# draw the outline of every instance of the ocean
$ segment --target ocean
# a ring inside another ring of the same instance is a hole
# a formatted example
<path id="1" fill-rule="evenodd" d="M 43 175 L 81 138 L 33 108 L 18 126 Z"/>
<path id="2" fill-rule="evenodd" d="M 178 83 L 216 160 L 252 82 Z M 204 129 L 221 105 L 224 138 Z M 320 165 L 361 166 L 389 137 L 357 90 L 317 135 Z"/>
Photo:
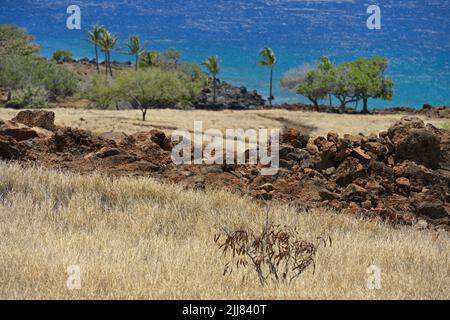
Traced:
<path id="1" fill-rule="evenodd" d="M 380 108 L 398 106 L 420 107 L 425 103 L 436 105 L 450 105 L 450 0 L 386 0 L 382 1 L 330 0 L 152 0 L 69 1 L 55 0 L 32 1 L 0 0 L 0 23 L 12 23 L 22 26 L 35 36 L 44 56 L 51 57 L 54 50 L 63 49 L 71 50 L 76 58 L 93 57 L 94 52 L 87 40 L 87 31 L 95 23 L 103 24 L 120 37 L 122 44 L 131 33 L 149 41 L 148 50 L 162 50 L 174 48 L 182 52 L 184 62 L 202 62 L 208 55 L 219 55 L 222 64 L 221 79 L 236 85 L 244 85 L 268 96 L 268 69 L 257 66 L 259 49 L 268 46 L 272 47 L 279 59 L 275 69 L 274 103 L 306 102 L 302 97 L 282 89 L 278 84 L 283 75 L 291 68 L 312 66 L 320 56 L 327 55 L 336 63 L 347 61 L 360 57 L 383 56 L 389 58 L 390 66 L 386 73 L 396 82 L 394 98 L 390 101 L 370 100 L 370 107 Z M 70 30 L 66 28 L 67 10 L 68 5 L 78 5 L 81 10 L 81 30 Z M 369 16 L 366 12 L 367 6 L 375 4 L 381 8 L 381 30 L 369 30 L 365 24 Z M 113 59 L 124 61 L 132 58 L 115 52 Z"/>

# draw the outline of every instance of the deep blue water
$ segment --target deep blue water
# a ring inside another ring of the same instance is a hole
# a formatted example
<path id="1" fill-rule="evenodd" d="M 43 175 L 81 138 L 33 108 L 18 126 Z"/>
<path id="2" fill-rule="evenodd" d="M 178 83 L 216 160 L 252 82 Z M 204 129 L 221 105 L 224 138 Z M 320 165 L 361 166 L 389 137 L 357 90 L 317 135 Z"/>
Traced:
<path id="1" fill-rule="evenodd" d="M 0 23 L 14 23 L 24 27 L 35 36 L 42 49 L 42 54 L 49 57 L 55 49 L 70 49 L 76 57 L 93 56 L 93 51 L 86 39 L 87 30 L 95 23 L 101 23 L 120 36 L 122 43 L 129 34 L 137 34 L 150 41 L 149 49 L 161 50 L 173 47 L 183 52 L 185 61 L 202 62 L 208 55 L 219 54 L 223 67 L 221 78 L 237 85 L 244 85 L 268 95 L 268 71 L 256 65 L 259 48 L 271 46 L 277 54 L 279 63 L 276 67 L 276 84 L 286 71 L 292 68 L 313 63 L 322 55 L 328 55 L 337 63 L 363 56 L 386 56 L 391 61 L 388 73 L 396 82 L 394 99 L 389 102 L 371 101 L 371 107 L 400 106 L 420 107 L 426 102 L 436 105 L 450 105 L 450 2 L 446 0 L 387 0 L 381 1 L 335 0 L 227 0 L 146 0 L 74 1 L 52 0 L 32 1 L 0 0 Z M 82 31 L 76 31 L 66 29 L 66 7 L 71 4 L 80 5 L 82 13 Z M 378 4 L 382 11 L 382 30 L 368 30 L 366 26 L 366 7 L 371 4 Z M 277 84 L 275 90 L 276 102 L 288 102 L 303 101 L 301 97 L 283 90 Z M 128 56 L 114 55 L 116 60 L 129 60 Z"/>

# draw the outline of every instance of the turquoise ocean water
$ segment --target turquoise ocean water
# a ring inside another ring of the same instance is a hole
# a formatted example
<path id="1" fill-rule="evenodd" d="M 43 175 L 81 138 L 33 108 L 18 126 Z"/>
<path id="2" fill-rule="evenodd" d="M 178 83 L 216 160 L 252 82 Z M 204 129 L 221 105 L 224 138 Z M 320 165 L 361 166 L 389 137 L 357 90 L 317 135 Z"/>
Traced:
<path id="1" fill-rule="evenodd" d="M 26 1 L 0 0 L 0 23 L 14 23 L 24 27 L 35 36 L 37 41 L 42 47 L 42 54 L 48 57 L 57 49 L 67 49 L 72 51 L 75 57 L 93 57 L 93 51 L 86 39 L 87 30 L 95 23 L 101 23 L 120 36 L 123 43 L 129 34 L 137 34 L 149 41 L 148 50 L 160 50 L 175 48 L 183 52 L 184 61 L 200 62 L 210 55 L 216 54 L 220 56 L 223 66 L 221 78 L 234 84 L 256 89 L 267 96 L 268 92 L 268 71 L 256 65 L 259 48 L 271 46 L 277 54 L 279 62 L 275 70 L 276 84 L 285 72 L 292 68 L 312 65 L 321 55 L 328 55 L 337 63 L 363 56 L 384 56 L 390 59 L 388 74 L 396 81 L 394 100 L 387 102 L 371 100 L 371 107 L 405 106 L 420 107 L 426 102 L 436 105 L 450 105 L 450 2 L 446 0 L 388 0 L 382 1 L 336 0 L 246 0 L 158 0 L 64 1 L 58 0 Z M 81 8 L 82 20 L 82 30 L 70 30 L 66 29 L 67 7 L 73 3 Z M 366 8 L 373 3 L 381 7 L 382 30 L 369 30 L 366 26 L 367 15 Z M 281 89 L 277 83 L 274 94 L 278 103 L 304 101 L 301 97 Z M 127 60 L 131 58 L 116 53 L 113 58 L 119 60 Z"/>

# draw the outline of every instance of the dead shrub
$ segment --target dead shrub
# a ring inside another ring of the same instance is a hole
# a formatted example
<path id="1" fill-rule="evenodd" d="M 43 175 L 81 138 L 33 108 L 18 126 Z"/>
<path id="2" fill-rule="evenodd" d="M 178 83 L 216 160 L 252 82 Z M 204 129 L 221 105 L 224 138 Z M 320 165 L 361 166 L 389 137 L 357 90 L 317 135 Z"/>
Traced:
<path id="1" fill-rule="evenodd" d="M 219 234 L 216 235 L 214 240 L 219 246 L 225 256 L 231 255 L 231 259 L 225 266 L 223 275 L 231 274 L 234 268 L 250 268 L 256 272 L 262 287 L 266 284 L 267 280 L 271 279 L 275 285 L 291 285 L 309 266 L 313 266 L 313 272 L 315 272 L 315 257 L 318 249 L 321 244 L 326 247 L 332 243 L 331 237 L 317 237 L 316 243 L 310 242 L 300 239 L 296 228 L 291 228 L 287 226 L 277 225 L 270 221 L 267 212 L 265 222 L 260 232 L 249 229 L 240 228 L 234 231 L 224 230 Z"/>

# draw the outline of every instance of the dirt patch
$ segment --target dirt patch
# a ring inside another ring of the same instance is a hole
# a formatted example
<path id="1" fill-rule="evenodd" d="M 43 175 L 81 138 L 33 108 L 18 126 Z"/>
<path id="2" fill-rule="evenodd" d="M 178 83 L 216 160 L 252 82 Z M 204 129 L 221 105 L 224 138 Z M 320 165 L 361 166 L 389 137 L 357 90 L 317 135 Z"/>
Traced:
<path id="1" fill-rule="evenodd" d="M 111 132 L 100 135 L 94 135 L 87 131 L 66 127 L 54 127 L 54 113 L 41 111 L 21 113 L 10 121 L 0 122 L 0 158 L 4 160 L 37 163 L 46 167 L 89 173 L 97 171 L 113 175 L 128 175 L 147 176 L 184 185 L 188 188 L 197 190 L 224 189 L 243 195 L 249 195 L 261 201 L 277 201 L 286 202 L 305 209 L 327 206 L 378 221 L 387 221 L 399 224 L 439 226 L 450 227 L 450 132 L 432 126 L 415 117 L 405 117 L 386 131 L 371 136 L 357 135 L 345 135 L 341 137 L 334 133 L 312 139 L 300 129 L 290 128 L 285 130 L 280 142 L 280 169 L 275 176 L 264 176 L 260 174 L 263 165 L 174 165 L 171 159 L 172 143 L 162 131 L 156 130 L 128 135 L 124 133 Z"/>

